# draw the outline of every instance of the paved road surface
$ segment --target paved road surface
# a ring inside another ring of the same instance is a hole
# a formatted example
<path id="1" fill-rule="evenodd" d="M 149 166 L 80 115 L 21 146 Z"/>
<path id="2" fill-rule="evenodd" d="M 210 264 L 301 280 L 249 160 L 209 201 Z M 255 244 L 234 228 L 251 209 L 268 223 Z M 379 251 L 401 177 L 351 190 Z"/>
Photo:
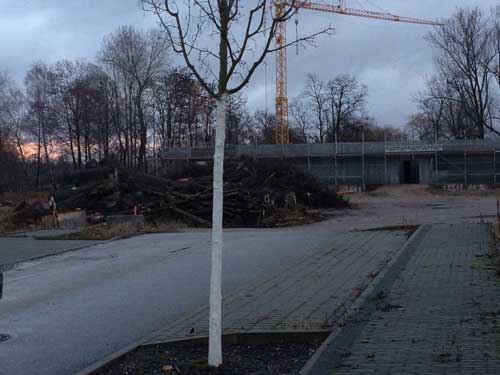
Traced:
<path id="1" fill-rule="evenodd" d="M 89 246 L 98 243 L 98 241 L 65 241 L 43 240 L 37 240 L 30 236 L 24 237 L 0 237 L 0 266 L 7 266 L 24 261 L 32 259 L 61 253 Z"/>
<path id="2" fill-rule="evenodd" d="M 64 234 L 72 231 L 56 230 L 49 231 L 39 230 L 41 231 L 24 232 L 6 237 L 0 237 L 0 267 L 6 267 L 11 265 L 17 263 L 32 259 L 66 252 L 66 251 L 78 249 L 99 243 L 99 241 L 63 241 L 41 240 L 35 240 L 35 236 L 53 235 Z"/>
<path id="3" fill-rule="evenodd" d="M 21 265 L 5 274 L 5 289 L 4 300 L 0 301 L 0 332 L 12 335 L 13 339 L 0 344 L 0 375 L 34 374 L 41 375 L 71 374 L 167 325 L 167 323 L 179 318 L 182 313 L 207 302 L 209 279 L 209 232 L 190 233 L 151 235 L 103 244 L 86 249 Z M 247 231 L 228 231 L 225 238 L 224 290 L 229 291 L 283 266 L 288 259 L 301 255 L 318 246 L 327 246 L 334 235 L 332 231 L 317 232 L 314 226 L 281 230 Z"/>
<path id="4" fill-rule="evenodd" d="M 183 313 L 197 306 L 206 304 L 209 275 L 209 232 L 196 232 L 184 234 L 152 235 L 98 245 L 90 248 L 24 264 L 5 273 L 5 298 L 0 303 L 0 332 L 12 335 L 13 339 L 0 344 L 0 375 L 35 374 L 70 374 L 180 318 Z M 312 226 L 282 230 L 246 231 L 227 231 L 224 271 L 224 290 L 228 292 L 282 267 L 289 259 L 303 255 L 315 247 L 327 247 L 335 232 L 365 227 L 426 222 L 438 222 L 469 220 L 478 222 L 477 216 L 495 214 L 495 197 L 449 197 L 443 202 L 442 196 L 406 196 L 394 198 L 383 196 L 359 203 L 359 209 L 338 215 L 336 220 Z M 30 248 L 23 245 L 17 249 L 0 240 L 0 252 L 5 257 L 1 262 L 9 263 L 20 260 L 16 256 L 23 254 L 24 258 L 40 254 L 42 243 L 38 242 Z"/>
<path id="5" fill-rule="evenodd" d="M 396 255 L 407 239 L 407 231 L 356 231 L 337 234 L 329 246 L 296 259 L 281 271 L 252 283 L 246 285 L 224 298 L 223 309 L 223 334 L 251 333 L 308 332 L 331 332 L 339 317 L 343 315 L 359 295 L 385 266 L 388 260 Z M 158 343 L 183 339 L 208 336 L 208 305 L 171 324 L 152 338 L 148 343 Z"/>

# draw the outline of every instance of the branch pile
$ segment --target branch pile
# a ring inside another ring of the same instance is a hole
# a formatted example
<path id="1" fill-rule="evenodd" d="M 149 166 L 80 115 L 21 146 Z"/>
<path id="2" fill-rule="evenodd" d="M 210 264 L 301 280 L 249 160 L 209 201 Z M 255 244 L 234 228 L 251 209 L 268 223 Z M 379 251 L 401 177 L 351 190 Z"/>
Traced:
<path id="1" fill-rule="evenodd" d="M 105 167 L 87 170 L 65 176 L 59 182 L 67 187 L 54 194 L 59 211 L 85 209 L 88 214 L 99 213 L 105 215 L 132 214 L 135 208 L 149 220 L 156 221 L 179 219 L 191 225 L 207 227 L 211 225 L 212 207 L 212 165 L 193 167 L 169 176 L 157 177 L 117 167 Z M 321 186 L 317 179 L 286 161 L 270 162 L 244 158 L 226 162 L 224 192 L 224 224 L 229 227 L 243 227 L 274 226 L 303 223 L 319 219 L 311 216 L 311 209 L 320 208 L 345 208 L 349 204 L 326 187 Z"/>

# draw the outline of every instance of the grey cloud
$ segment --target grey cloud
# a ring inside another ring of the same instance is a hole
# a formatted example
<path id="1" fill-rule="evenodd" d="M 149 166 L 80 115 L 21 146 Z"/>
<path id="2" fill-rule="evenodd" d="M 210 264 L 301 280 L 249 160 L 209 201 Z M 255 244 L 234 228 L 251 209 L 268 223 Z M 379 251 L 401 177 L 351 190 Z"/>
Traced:
<path id="1" fill-rule="evenodd" d="M 330 38 L 323 36 L 318 39 L 316 48 L 302 49 L 297 57 L 293 48 L 289 49 L 289 92 L 291 97 L 301 92 L 307 73 L 316 73 L 324 80 L 340 73 L 352 73 L 369 87 L 369 110 L 379 123 L 399 125 L 416 109 L 411 99 L 413 92 L 423 88 L 425 78 L 432 74 L 433 51 L 422 37 L 431 29 L 423 26 L 391 23 L 301 10 L 299 14 L 299 32 L 303 35 L 330 24 L 336 28 L 336 34 Z M 33 61 L 40 60 L 51 62 L 64 58 L 94 58 L 99 49 L 104 36 L 123 24 L 132 24 L 142 28 L 153 27 L 158 23 L 152 14 L 144 13 L 136 0 L 26 0 L 22 1 L 0 0 L 0 70 L 8 70 L 19 80 L 23 79 L 25 71 Z M 380 9 L 397 14 L 423 18 L 439 19 L 450 15 L 459 6 L 479 6 L 485 9 L 497 4 L 498 0 L 410 0 L 351 0 L 347 3 L 354 8 Z M 253 109 L 265 107 L 265 98 L 267 93 L 269 110 L 273 110 L 274 86 L 274 56 L 268 58 L 268 81 L 265 80 L 265 69 L 261 68 L 245 92 L 249 98 L 249 104 Z M 289 38 L 295 37 L 295 26 L 292 21 L 289 26 Z M 316 0 L 325 3 L 336 3 L 336 1 Z"/>

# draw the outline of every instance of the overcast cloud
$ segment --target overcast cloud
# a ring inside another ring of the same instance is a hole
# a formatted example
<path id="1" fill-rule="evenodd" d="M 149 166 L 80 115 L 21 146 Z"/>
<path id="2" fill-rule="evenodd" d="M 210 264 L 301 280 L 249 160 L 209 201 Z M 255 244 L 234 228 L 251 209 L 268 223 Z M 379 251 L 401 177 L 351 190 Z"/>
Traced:
<path id="1" fill-rule="evenodd" d="M 331 37 L 322 36 L 317 42 L 317 47 L 300 50 L 298 57 L 292 48 L 289 52 L 289 93 L 291 97 L 299 93 L 303 86 L 308 72 L 317 74 L 324 80 L 341 73 L 351 73 L 369 88 L 369 113 L 382 125 L 401 125 L 415 109 L 411 95 L 424 87 L 425 79 L 433 73 L 433 52 L 423 38 L 430 30 L 429 26 L 394 23 L 306 11 L 301 11 L 299 15 L 299 34 L 303 35 L 322 26 L 333 25 L 337 33 Z M 21 82 L 29 65 L 35 61 L 53 62 L 63 58 L 70 59 L 80 58 L 93 59 L 101 46 L 102 38 L 122 24 L 131 24 L 141 28 L 156 27 L 156 19 L 152 14 L 144 13 L 136 0 L 0 0 L 0 70 L 6 70 Z M 479 6 L 487 10 L 500 0 L 349 0 L 349 7 L 385 11 L 406 16 L 434 19 L 446 18 L 459 6 Z M 273 110 L 274 90 L 274 57 L 268 59 L 267 96 L 266 91 L 265 68 L 260 70 L 252 83 L 245 91 L 252 109 L 265 108 L 267 103 L 269 110 Z M 289 34 L 291 38 L 295 36 L 295 26 L 292 22 L 289 26 Z M 318 2 L 336 4 L 337 0 L 318 0 Z"/>

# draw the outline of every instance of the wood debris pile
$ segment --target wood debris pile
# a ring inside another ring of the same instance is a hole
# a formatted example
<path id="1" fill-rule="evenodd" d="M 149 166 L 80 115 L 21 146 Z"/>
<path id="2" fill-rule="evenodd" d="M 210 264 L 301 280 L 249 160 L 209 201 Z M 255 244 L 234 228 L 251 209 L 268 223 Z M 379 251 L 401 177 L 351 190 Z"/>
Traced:
<path id="1" fill-rule="evenodd" d="M 62 177 L 60 181 L 65 187 L 55 194 L 58 210 L 62 211 L 78 209 L 86 210 L 88 214 L 119 215 L 138 213 L 145 215 L 148 220 L 157 221 L 178 219 L 190 225 L 209 227 L 211 223 L 212 209 L 212 166 L 190 168 L 174 175 L 159 177 L 145 174 L 117 167 L 103 167 L 86 170 Z M 298 224 L 318 220 L 319 216 L 317 208 L 343 208 L 348 206 L 347 202 L 331 190 L 321 185 L 318 180 L 286 161 L 272 162 L 244 158 L 226 162 L 224 181 L 224 217 L 225 227 L 242 227 L 279 226 L 289 224 Z M 21 210 L 17 210 L 18 216 L 22 216 L 21 211 L 29 209 L 25 207 Z"/>

